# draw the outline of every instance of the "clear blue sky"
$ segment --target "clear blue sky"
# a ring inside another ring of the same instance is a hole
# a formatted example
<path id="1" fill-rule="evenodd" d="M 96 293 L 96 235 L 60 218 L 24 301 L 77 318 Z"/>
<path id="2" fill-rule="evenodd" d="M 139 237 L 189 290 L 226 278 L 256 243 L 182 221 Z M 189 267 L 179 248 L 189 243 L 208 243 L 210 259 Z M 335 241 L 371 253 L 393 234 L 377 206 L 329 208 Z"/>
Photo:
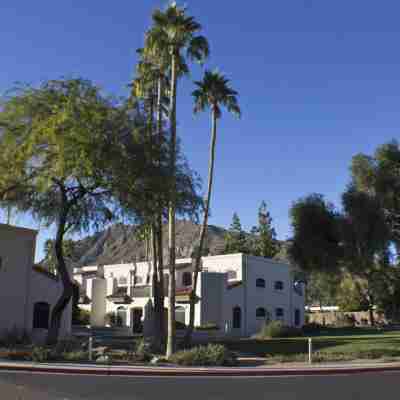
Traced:
<path id="1" fill-rule="evenodd" d="M 280 239 L 290 236 L 289 207 L 294 200 L 311 192 L 320 192 L 337 204 L 349 177 L 348 167 L 352 156 L 359 152 L 371 153 L 376 146 L 398 136 L 400 129 L 400 26 L 398 21 L 400 2 L 393 0 L 374 1 L 356 0 L 253 0 L 243 1 L 187 0 L 190 10 L 204 26 L 204 34 L 210 39 L 212 55 L 207 66 L 220 68 L 231 80 L 240 95 L 243 117 L 239 122 L 226 115 L 221 122 L 217 146 L 217 160 L 211 224 L 229 226 L 233 212 L 237 211 L 246 230 L 255 224 L 257 208 L 262 199 L 266 199 Z M 149 26 L 151 10 L 167 2 L 154 0 L 128 1 L 50 1 L 2 0 L 0 7 L 0 35 L 2 42 L 0 77 L 0 92 L 10 88 L 15 81 L 37 83 L 42 80 L 74 75 L 91 79 L 107 91 L 116 95 L 126 94 L 126 85 L 132 77 L 135 63 L 135 49 L 142 45 L 144 30 Z M 192 167 L 205 178 L 208 156 L 209 114 L 193 117 L 190 93 L 193 87 L 189 79 L 179 87 L 179 134 Z M 16 224 L 35 227 L 28 217 L 17 217 Z M 41 245 L 49 233 L 41 230 L 37 259 L 41 254 Z M 198 79 L 202 71 L 196 66 L 191 79 Z"/>

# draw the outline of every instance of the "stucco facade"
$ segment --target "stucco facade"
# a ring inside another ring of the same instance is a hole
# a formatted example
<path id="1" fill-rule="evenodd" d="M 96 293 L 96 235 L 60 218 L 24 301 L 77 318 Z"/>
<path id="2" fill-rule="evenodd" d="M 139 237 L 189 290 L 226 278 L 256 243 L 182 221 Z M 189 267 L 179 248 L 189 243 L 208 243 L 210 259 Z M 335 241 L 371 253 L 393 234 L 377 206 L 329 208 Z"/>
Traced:
<path id="1" fill-rule="evenodd" d="M 34 264 L 37 231 L 8 225 L 0 224 L 0 336 L 9 331 L 16 329 L 20 332 L 24 331 L 29 334 L 35 339 L 40 340 L 45 336 L 52 308 L 61 294 L 62 286 L 59 279 Z M 63 316 L 60 335 L 65 336 L 71 333 L 71 304 L 69 304 Z M 48 318 L 42 318 L 48 313 Z"/>
<path id="2" fill-rule="evenodd" d="M 242 254 L 221 255 L 223 256 L 202 257 L 202 267 L 196 292 L 197 298 L 195 313 L 195 326 L 214 325 L 219 326 L 219 333 L 234 336 L 250 336 L 258 332 L 266 320 L 279 319 L 289 326 L 302 326 L 304 322 L 304 289 L 302 284 L 294 281 L 293 267 L 287 264 L 259 257 L 255 257 Z M 91 311 L 92 325 L 103 326 L 108 323 L 106 315 L 119 315 L 119 325 L 130 327 L 133 331 L 150 330 L 152 305 L 151 266 L 149 262 L 83 267 L 74 270 L 74 277 L 81 285 L 82 308 Z M 192 282 L 193 265 L 191 259 L 179 259 L 176 264 L 176 319 L 187 324 L 189 320 L 189 298 Z M 169 279 L 168 269 L 165 268 L 165 281 Z M 168 298 L 164 305 L 168 308 Z"/>

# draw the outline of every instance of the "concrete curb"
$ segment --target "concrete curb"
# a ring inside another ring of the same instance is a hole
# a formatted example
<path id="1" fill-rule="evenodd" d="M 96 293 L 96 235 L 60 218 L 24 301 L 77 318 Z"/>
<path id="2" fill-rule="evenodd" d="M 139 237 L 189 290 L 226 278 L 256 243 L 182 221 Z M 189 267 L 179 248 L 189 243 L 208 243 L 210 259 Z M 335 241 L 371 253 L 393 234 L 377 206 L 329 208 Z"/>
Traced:
<path id="1" fill-rule="evenodd" d="M 400 372 L 400 364 L 373 365 L 369 364 L 364 366 L 360 365 L 348 366 L 344 365 L 290 368 L 286 368 L 238 367 L 224 368 L 220 367 L 210 368 L 200 368 L 146 367 L 99 366 L 77 365 L 72 366 L 66 365 L 35 364 L 27 363 L 0 363 L 0 372 L 52 373 L 57 374 L 80 375 L 121 376 L 144 377 L 148 376 L 157 377 L 263 377 L 286 376 L 344 375 L 371 373 L 396 372 Z"/>

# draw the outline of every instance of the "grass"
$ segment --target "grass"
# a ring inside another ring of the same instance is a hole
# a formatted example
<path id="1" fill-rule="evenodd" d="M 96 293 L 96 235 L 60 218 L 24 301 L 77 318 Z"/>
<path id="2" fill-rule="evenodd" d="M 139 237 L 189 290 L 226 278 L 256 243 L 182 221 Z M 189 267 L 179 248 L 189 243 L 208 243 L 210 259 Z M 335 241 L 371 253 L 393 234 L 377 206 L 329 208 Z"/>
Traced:
<path id="1" fill-rule="evenodd" d="M 308 337 L 312 337 L 313 341 L 313 349 L 316 361 L 340 361 L 356 359 L 377 359 L 384 358 L 391 359 L 400 357 L 400 331 L 390 331 L 386 332 L 371 329 L 359 328 L 349 328 L 347 329 L 327 329 L 317 334 L 311 335 L 307 337 L 300 337 L 280 339 L 279 338 L 258 340 L 260 339 L 226 340 L 222 342 L 229 350 L 244 354 L 264 357 L 266 355 L 268 359 L 279 362 L 286 361 L 304 361 L 308 352 Z"/>

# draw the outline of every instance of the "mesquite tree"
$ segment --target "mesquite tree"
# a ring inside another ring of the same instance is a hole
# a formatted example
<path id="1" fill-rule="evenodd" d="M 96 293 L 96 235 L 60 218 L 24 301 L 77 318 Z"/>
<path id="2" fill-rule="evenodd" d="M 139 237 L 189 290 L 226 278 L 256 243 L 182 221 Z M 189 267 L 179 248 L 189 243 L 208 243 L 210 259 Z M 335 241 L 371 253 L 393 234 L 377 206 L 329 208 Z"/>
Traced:
<path id="1" fill-rule="evenodd" d="M 63 287 L 62 294 L 52 309 L 48 340 L 49 345 L 57 341 L 63 312 L 71 300 L 73 289 L 70 272 L 65 262 L 63 243 L 66 233 L 87 230 L 111 219 L 110 202 L 110 192 L 107 172 L 111 158 L 116 154 L 118 147 L 116 140 L 119 130 L 126 129 L 128 116 L 110 100 L 102 95 L 97 87 L 88 81 L 80 79 L 47 81 L 38 87 L 19 87 L 4 98 L 0 115 L 1 142 L 0 163 L 2 170 L 0 182 L 1 200 L 13 205 L 20 211 L 29 212 L 47 226 L 56 225 L 56 235 L 54 239 L 55 266 Z"/>

